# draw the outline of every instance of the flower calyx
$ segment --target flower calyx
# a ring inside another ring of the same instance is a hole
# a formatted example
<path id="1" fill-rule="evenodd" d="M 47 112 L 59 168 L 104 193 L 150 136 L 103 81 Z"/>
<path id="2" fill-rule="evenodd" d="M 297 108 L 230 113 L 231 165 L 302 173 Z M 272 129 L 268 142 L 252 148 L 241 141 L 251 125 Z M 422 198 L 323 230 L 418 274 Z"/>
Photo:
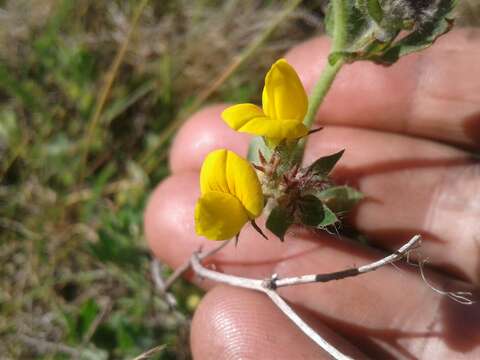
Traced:
<path id="1" fill-rule="evenodd" d="M 314 229 L 326 229 L 339 223 L 339 218 L 343 217 L 358 201 L 362 199 L 362 194 L 349 186 L 335 186 L 330 177 L 330 173 L 343 154 L 343 150 L 333 154 L 319 158 L 308 167 L 302 168 L 296 163 L 291 164 L 285 168 L 282 158 L 282 152 L 277 147 L 268 162 L 260 153 L 258 158 L 263 159 L 260 166 L 263 170 L 259 176 L 261 180 L 263 191 L 267 200 L 267 212 L 269 212 L 266 223 L 267 228 L 283 241 L 286 233 L 290 226 L 295 224 Z"/>

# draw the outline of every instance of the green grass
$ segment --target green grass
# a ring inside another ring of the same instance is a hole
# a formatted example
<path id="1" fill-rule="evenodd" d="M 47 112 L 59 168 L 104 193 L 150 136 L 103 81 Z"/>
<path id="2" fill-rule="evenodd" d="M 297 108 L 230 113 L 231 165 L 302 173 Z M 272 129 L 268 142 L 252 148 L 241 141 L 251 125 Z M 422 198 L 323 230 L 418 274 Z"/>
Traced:
<path id="1" fill-rule="evenodd" d="M 0 351 L 2 358 L 87 359 L 132 358 L 157 345 L 167 345 L 152 358 L 165 359 L 188 359 L 188 322 L 201 295 L 200 291 L 182 280 L 171 289 L 179 303 L 177 311 L 170 310 L 165 299 L 156 294 L 150 271 L 151 255 L 142 236 L 142 215 L 149 193 L 169 173 L 167 161 L 169 140 L 166 131 L 175 119 L 183 119 L 198 102 L 200 94 L 210 91 L 208 102 L 257 100 L 264 70 L 289 46 L 320 31 L 320 2 L 309 2 L 294 13 L 217 89 L 209 89 L 207 85 L 220 76 L 243 50 L 256 39 L 285 5 L 283 1 L 262 2 L 250 0 L 150 1 L 142 13 L 97 121 L 91 125 L 103 86 L 118 50 L 125 41 L 132 15 L 140 1 L 2 0 L 0 6 L 0 259 Z M 476 4 L 464 21 L 478 24 L 478 8 Z"/>
<path id="2" fill-rule="evenodd" d="M 117 52 L 125 40 L 138 1 L 13 1 L 2 1 L 2 26 L 0 30 L 0 147 L 1 154 L 0 217 L 0 312 L 0 353 L 7 358 L 131 358 L 158 345 L 167 345 L 155 358 L 188 358 L 188 322 L 201 294 L 196 288 L 180 280 L 172 289 L 178 301 L 178 311 L 171 311 L 162 297 L 156 294 L 149 269 L 152 258 L 141 232 L 143 211 L 149 192 L 169 173 L 167 161 L 168 142 L 158 143 L 168 125 L 189 112 L 197 96 L 228 67 L 229 63 L 262 32 L 283 4 L 260 4 L 254 1 L 151 1 L 144 10 L 115 76 L 109 95 L 95 124 L 91 126 L 102 89 Z M 284 23 L 247 64 L 238 69 L 208 100 L 216 101 L 249 99 L 258 92 L 262 73 L 272 60 L 292 42 L 302 38 L 316 30 L 297 16 Z"/>

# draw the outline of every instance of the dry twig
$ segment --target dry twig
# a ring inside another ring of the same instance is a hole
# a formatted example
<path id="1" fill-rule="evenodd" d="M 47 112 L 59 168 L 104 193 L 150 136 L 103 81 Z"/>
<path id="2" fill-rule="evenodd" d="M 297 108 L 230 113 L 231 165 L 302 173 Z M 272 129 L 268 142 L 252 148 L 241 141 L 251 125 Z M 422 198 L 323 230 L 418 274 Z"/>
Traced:
<path id="1" fill-rule="evenodd" d="M 174 271 L 174 273 L 164 282 L 163 287 L 163 292 L 167 292 L 168 290 L 175 281 L 190 269 L 191 265 L 190 259 L 188 260 Z M 213 255 L 221 250 L 229 244 L 231 240 L 228 240 L 223 242 L 218 246 L 207 251 L 205 253 L 197 252 L 196 255 L 200 260 L 202 260 Z"/>
<path id="2" fill-rule="evenodd" d="M 161 352 L 165 349 L 166 345 L 159 345 L 141 354 L 133 359 L 134 360 L 143 360 L 148 359 L 154 355 L 155 355 Z"/>
<path id="3" fill-rule="evenodd" d="M 305 322 L 299 316 L 277 292 L 277 288 L 281 287 L 333 281 L 365 274 L 396 262 L 406 257 L 408 264 L 411 251 L 419 247 L 421 242 L 421 235 L 415 235 L 395 252 L 374 262 L 358 267 L 325 274 L 312 274 L 292 277 L 280 278 L 277 273 L 266 279 L 253 279 L 226 274 L 207 268 L 200 261 L 222 250 L 230 241 L 226 241 L 214 248 L 204 253 L 199 251 L 192 254 L 191 258 L 174 272 L 166 282 L 160 281 L 160 287 L 164 294 L 174 281 L 191 268 L 201 279 L 207 279 L 232 286 L 249 289 L 265 293 L 282 312 L 307 336 L 335 359 L 351 359 L 330 344 Z M 472 294 L 468 292 L 449 292 L 440 290 L 432 286 L 426 279 L 423 269 L 424 261 L 420 261 L 419 264 L 421 276 L 425 283 L 436 292 L 462 304 L 471 304 L 475 302 L 469 298 Z"/>
<path id="4" fill-rule="evenodd" d="M 87 127 L 85 137 L 85 144 L 83 150 L 81 161 L 80 182 L 83 180 L 91 139 L 94 131 L 100 119 L 101 114 L 110 94 L 116 76 L 124 58 L 134 32 L 136 28 L 141 15 L 149 0 L 142 0 L 136 8 L 133 14 L 130 28 L 125 39 L 119 48 L 113 61 L 110 69 L 106 75 L 105 82 L 100 93 L 94 112 Z"/>
<path id="5" fill-rule="evenodd" d="M 206 254 L 194 253 L 190 260 L 191 267 L 199 277 L 234 286 L 259 291 L 265 293 L 284 314 L 304 333 L 331 356 L 335 359 L 351 359 L 331 345 L 306 323 L 297 314 L 280 296 L 276 291 L 278 287 L 298 285 L 319 282 L 326 282 L 359 275 L 372 271 L 401 259 L 405 256 L 413 249 L 417 247 L 421 239 L 420 235 L 416 235 L 394 253 L 372 263 L 356 268 L 349 269 L 328 274 L 316 274 L 280 279 L 276 273 L 270 279 L 253 279 L 230 275 L 208 269 L 201 264 L 201 260 L 211 254 Z M 220 251 L 220 248 L 215 248 L 214 252 Z"/>

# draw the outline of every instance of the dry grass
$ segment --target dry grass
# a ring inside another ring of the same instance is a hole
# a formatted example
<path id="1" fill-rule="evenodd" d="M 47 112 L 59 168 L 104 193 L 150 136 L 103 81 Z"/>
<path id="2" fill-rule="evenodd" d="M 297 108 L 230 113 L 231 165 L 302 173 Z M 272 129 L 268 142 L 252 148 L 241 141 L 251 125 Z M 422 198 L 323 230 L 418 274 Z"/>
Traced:
<path id="1" fill-rule="evenodd" d="M 266 26 L 283 5 L 263 5 L 258 1 L 183 1 L 151 2 L 145 10 L 128 47 L 98 122 L 91 136 L 84 182 L 78 182 L 86 127 L 95 109 L 96 97 L 115 54 L 127 35 L 136 1 L 97 2 L 93 1 L 10 1 L 1 4 L 0 53 L 0 94 L 3 104 L 0 110 L 0 148 L 2 152 L 0 198 L 0 258 L 3 263 L 0 273 L 0 352 L 4 358 L 82 358 L 131 357 L 160 344 L 169 345 L 156 358 L 188 358 L 186 322 L 170 311 L 165 300 L 155 294 L 149 271 L 150 256 L 142 237 L 142 212 L 146 197 L 154 185 L 168 174 L 165 145 L 148 159 L 149 175 L 140 161 L 155 145 L 163 129 L 203 91 L 206 83 L 217 76 Z M 211 99 L 216 101 L 252 96 L 258 87 L 259 76 L 272 60 L 293 43 L 314 32 L 319 19 L 303 10 L 293 14 L 264 45 L 247 65 L 241 68 Z M 179 300 L 179 311 L 188 317 L 198 301 L 199 291 L 183 282 L 173 288 Z"/>

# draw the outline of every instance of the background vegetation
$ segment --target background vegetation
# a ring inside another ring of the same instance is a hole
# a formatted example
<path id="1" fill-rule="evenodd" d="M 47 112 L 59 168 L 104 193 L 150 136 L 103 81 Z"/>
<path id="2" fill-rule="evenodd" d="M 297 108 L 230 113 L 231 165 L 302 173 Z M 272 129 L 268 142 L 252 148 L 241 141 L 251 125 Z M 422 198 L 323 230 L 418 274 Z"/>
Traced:
<path id="1" fill-rule="evenodd" d="M 323 1 L 185 0 L 79 0 L 0 0 L 0 359 L 103 359 L 132 358 L 157 345 L 166 345 L 151 358 L 166 359 L 189 358 L 188 339 L 188 321 L 202 294 L 184 281 L 177 283 L 172 290 L 179 303 L 177 311 L 170 309 L 165 299 L 156 292 L 150 269 L 152 258 L 143 239 L 142 218 L 145 201 L 156 184 L 169 174 L 167 159 L 169 142 L 176 128 L 187 115 L 206 102 L 257 100 L 263 74 L 273 60 L 295 43 L 322 31 Z M 460 24 L 480 24 L 480 3 L 464 0 L 460 7 Z M 271 25 L 284 16 L 277 26 Z"/>

